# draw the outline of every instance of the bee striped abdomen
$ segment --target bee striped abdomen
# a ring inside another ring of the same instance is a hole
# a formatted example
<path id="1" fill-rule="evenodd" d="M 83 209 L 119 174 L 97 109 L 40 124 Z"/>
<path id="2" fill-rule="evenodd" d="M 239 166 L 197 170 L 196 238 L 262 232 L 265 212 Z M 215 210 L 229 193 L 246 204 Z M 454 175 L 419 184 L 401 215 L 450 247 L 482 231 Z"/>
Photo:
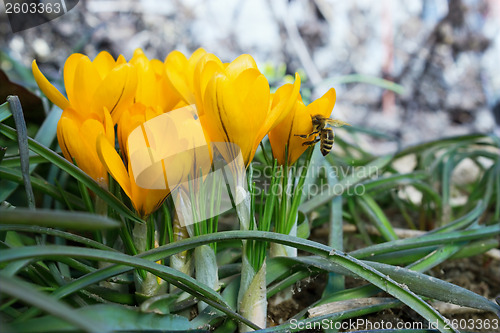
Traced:
<path id="1" fill-rule="evenodd" d="M 334 133 L 332 128 L 324 128 L 321 132 L 321 144 L 320 149 L 323 156 L 326 156 L 331 150 L 333 145 L 334 139 Z"/>

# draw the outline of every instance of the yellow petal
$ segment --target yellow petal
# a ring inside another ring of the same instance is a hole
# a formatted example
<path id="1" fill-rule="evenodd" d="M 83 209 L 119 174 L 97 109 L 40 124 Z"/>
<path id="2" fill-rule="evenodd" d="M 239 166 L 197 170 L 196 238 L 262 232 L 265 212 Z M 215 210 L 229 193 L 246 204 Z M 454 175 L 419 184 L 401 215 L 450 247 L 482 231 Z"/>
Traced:
<path id="1" fill-rule="evenodd" d="M 130 179 L 126 169 L 120 157 L 116 151 L 113 145 L 111 145 L 104 135 L 100 135 L 97 139 L 97 152 L 100 160 L 111 175 L 120 185 L 126 194 L 131 198 L 131 188 Z"/>
<path id="2" fill-rule="evenodd" d="M 300 91 L 301 79 L 298 73 L 296 73 L 295 78 L 293 85 L 286 85 L 280 88 L 276 91 L 275 96 L 279 96 L 276 104 L 274 98 L 273 101 L 271 111 L 274 114 L 268 118 L 273 122 L 270 128 L 271 129 L 283 120 L 287 116 L 294 106 L 297 99 L 301 100 Z M 280 90 L 284 87 L 283 91 Z"/>
<path id="3" fill-rule="evenodd" d="M 92 110 L 97 113 L 101 113 L 104 108 L 108 109 L 116 123 L 125 107 L 126 108 L 132 104 L 137 86 L 137 77 L 135 74 L 135 70 L 129 63 L 124 65 L 121 65 L 113 69 L 99 85 L 92 98 Z"/>
<path id="4" fill-rule="evenodd" d="M 198 108 L 198 112 L 200 116 L 204 113 L 203 107 L 204 103 L 203 100 L 208 83 L 213 77 L 217 73 L 222 73 L 224 69 L 222 62 L 214 54 L 207 53 L 202 56 L 198 62 L 194 71 L 194 86 L 195 98 L 196 104 Z"/>
<path id="5" fill-rule="evenodd" d="M 195 67 L 198 62 L 207 52 L 202 48 L 198 48 L 197 50 L 193 52 L 189 59 L 189 66 L 191 74 L 194 72 Z"/>
<path id="6" fill-rule="evenodd" d="M 225 71 L 229 78 L 232 79 L 236 79 L 237 76 L 241 73 L 247 69 L 254 69 L 259 70 L 255 61 L 251 56 L 247 54 L 242 54 L 244 55 L 241 55 L 233 61 L 227 66 Z"/>
<path id="7" fill-rule="evenodd" d="M 336 100 L 336 92 L 334 88 L 331 88 L 321 97 L 316 100 L 312 102 L 306 107 L 310 115 L 313 116 L 318 114 L 326 118 L 329 118 L 334 107 Z"/>
<path id="8" fill-rule="evenodd" d="M 101 185 L 107 184 L 107 180 L 105 176 L 105 171 L 97 156 L 95 146 L 95 136 L 103 132 L 102 125 L 97 121 L 92 119 L 88 120 L 82 124 L 77 119 L 70 116 L 62 116 L 58 124 L 58 138 L 61 138 L 60 143 L 64 150 L 69 152 L 68 160 L 73 164 L 73 159 L 78 167 Z"/>
<path id="9" fill-rule="evenodd" d="M 102 123 L 94 119 L 88 119 L 79 127 L 79 136 L 73 139 L 80 140 L 83 144 L 81 145 L 82 151 L 79 152 L 78 166 L 100 184 L 103 185 L 108 183 L 107 173 L 97 154 L 96 147 L 96 141 L 99 136 L 104 134 L 104 129 Z"/>
<path id="10" fill-rule="evenodd" d="M 93 100 L 94 94 L 101 82 L 101 79 L 95 67 L 87 57 L 82 57 L 78 62 L 74 76 L 73 89 L 73 98 L 68 94 L 69 99 L 72 105 L 79 113 L 90 114 L 90 104 Z"/>
<path id="11" fill-rule="evenodd" d="M 74 104 L 75 98 L 75 90 L 74 92 L 75 86 L 75 79 L 76 69 L 79 63 L 82 58 L 87 58 L 82 54 L 76 53 L 69 56 L 65 62 L 63 76 L 64 74 L 64 83 L 69 102 L 70 102 L 73 107 L 76 107 L 76 104 Z"/>
<path id="12" fill-rule="evenodd" d="M 127 62 L 124 56 L 120 54 L 117 59 L 116 63 L 117 67 L 119 65 L 126 64 Z"/>
<path id="13" fill-rule="evenodd" d="M 130 176 L 131 190 L 129 197 L 133 203 L 134 207 L 138 213 L 143 219 L 147 218 L 150 214 L 159 208 L 170 192 L 167 190 L 150 190 L 139 187 L 135 182 L 131 167 L 129 163 Z"/>
<path id="14" fill-rule="evenodd" d="M 63 113 L 59 121 L 58 120 L 57 133 L 58 142 L 65 158 L 72 163 L 72 157 L 69 150 L 65 140 L 66 140 L 64 134 L 64 121 L 66 121 L 62 119 L 68 118 L 66 115 L 68 109 L 66 109 Z"/>
<path id="15" fill-rule="evenodd" d="M 110 114 L 106 107 L 103 111 L 104 115 L 104 123 L 103 123 L 105 135 L 107 139 L 110 144 L 114 144 L 115 138 L 114 123 Z"/>
<path id="16" fill-rule="evenodd" d="M 70 107 L 70 103 L 45 77 L 41 72 L 38 67 L 35 60 L 32 63 L 32 69 L 34 77 L 38 85 L 41 90 L 52 102 L 58 106 L 63 110 Z"/>
<path id="17" fill-rule="evenodd" d="M 248 165 L 254 153 L 253 146 L 262 124 L 265 119 L 269 105 L 269 100 L 270 96 L 268 83 L 264 76 L 259 76 L 248 89 L 251 91 L 243 102 L 235 89 L 232 81 L 223 75 L 216 75 L 208 84 L 205 95 L 205 99 L 206 103 L 204 105 L 206 113 L 201 121 L 208 130 L 208 134 L 212 142 L 231 142 L 237 144 L 240 148 L 246 165 Z"/>
<path id="18" fill-rule="evenodd" d="M 114 59 L 109 53 L 105 51 L 101 51 L 95 58 L 93 61 L 93 63 L 97 70 L 102 80 L 103 79 L 108 75 L 108 74 L 116 65 L 116 63 Z"/>
<path id="19" fill-rule="evenodd" d="M 187 73 L 184 71 L 188 68 L 189 64 L 187 59 L 181 52 L 177 51 L 172 51 L 167 57 L 165 61 L 165 68 L 168 79 L 174 88 L 183 99 L 185 102 L 190 104 L 195 102 L 194 93 L 189 86 L 188 81 Z"/>
<path id="20" fill-rule="evenodd" d="M 259 76 L 265 77 L 257 70 L 252 68 L 253 69 L 248 69 L 244 71 L 233 80 L 233 84 L 237 93 L 240 97 L 241 101 L 244 101 L 250 93 L 250 88 L 254 83 Z M 266 85 L 269 87 L 267 80 L 266 81 Z"/>

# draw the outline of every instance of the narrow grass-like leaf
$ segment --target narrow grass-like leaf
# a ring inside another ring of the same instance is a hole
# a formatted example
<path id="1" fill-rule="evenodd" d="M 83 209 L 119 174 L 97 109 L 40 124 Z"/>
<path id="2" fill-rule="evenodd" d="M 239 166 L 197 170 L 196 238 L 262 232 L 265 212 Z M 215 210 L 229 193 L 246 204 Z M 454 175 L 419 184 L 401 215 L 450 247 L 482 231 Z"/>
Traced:
<path id="1" fill-rule="evenodd" d="M 0 122 L 2 122 L 12 116 L 12 114 L 10 110 L 9 102 L 4 102 L 4 103 L 0 105 Z"/>
<path id="2" fill-rule="evenodd" d="M 338 188 L 342 189 L 342 191 L 331 191 L 333 193 L 328 193 L 330 191 L 322 192 L 313 198 L 305 202 L 300 205 L 299 209 L 305 213 L 309 213 L 314 209 L 328 202 L 333 198 L 340 195 L 349 188 L 354 186 L 358 183 L 365 179 L 370 177 L 378 172 L 388 164 L 393 159 L 393 155 L 385 155 L 362 167 L 362 170 L 355 170 L 352 175 L 347 176 L 339 182 Z"/>
<path id="3" fill-rule="evenodd" d="M 173 332 L 182 331 L 184 332 L 193 328 L 188 319 L 184 317 L 176 315 L 161 315 L 153 313 L 143 313 L 132 309 L 114 305 L 95 305 L 82 308 L 75 311 L 82 319 L 94 324 L 98 324 L 107 331 L 117 332 L 124 331 L 131 332 L 164 331 Z M 12 329 L 19 333 L 26 333 L 65 332 L 74 330 L 74 326 L 60 320 L 51 316 L 41 317 L 25 322 L 12 324 Z"/>
<path id="4" fill-rule="evenodd" d="M 64 228 L 79 230 L 95 230 L 121 227 L 121 223 L 106 217 L 98 215 L 80 212 L 72 212 L 56 210 L 46 210 L 44 209 L 30 210 L 19 208 L 18 209 L 3 211 L 0 220 L 0 224 L 11 224 L 34 225 L 45 227 Z"/>
<path id="5" fill-rule="evenodd" d="M 434 251 L 423 258 L 411 264 L 407 267 L 415 271 L 422 272 L 426 271 L 440 264 L 448 259 L 456 253 L 462 248 L 466 245 L 466 242 L 462 242 L 458 243 L 452 243 L 442 247 Z"/>
<path id="6" fill-rule="evenodd" d="M 87 332 L 104 333 L 108 331 L 105 328 L 96 323 L 92 323 L 88 318 L 81 317 L 75 310 L 47 295 L 35 289 L 30 285 L 15 278 L 6 276 L 1 276 L 0 291 L 12 297 L 14 297 L 39 308 L 57 317 L 62 319 Z"/>
<path id="7" fill-rule="evenodd" d="M 389 276 L 403 286 L 408 288 L 419 295 L 455 304 L 493 312 L 500 316 L 500 306 L 473 292 L 445 281 L 402 267 L 389 265 L 368 261 L 364 261 L 364 263 Z M 289 258 L 291 261 L 300 262 L 306 267 L 315 267 L 327 271 L 332 271 L 342 274 L 351 275 L 353 274 L 342 267 L 324 258 L 313 256 L 305 257 Z"/>
<path id="8" fill-rule="evenodd" d="M 335 323 L 341 323 L 344 319 L 354 318 L 382 311 L 383 310 L 397 306 L 401 303 L 396 300 L 388 300 L 379 304 L 354 308 L 348 310 L 327 314 L 298 321 L 296 320 L 287 322 L 283 324 L 263 330 L 259 331 L 261 333 L 277 333 L 302 332 L 311 330 L 318 331 L 322 331 L 323 329 L 336 328 Z M 405 330 L 401 329 L 393 330 L 385 330 L 373 330 L 355 331 L 359 333 L 388 333 L 392 332 L 397 333 L 437 333 L 444 330 L 425 329 L 419 330 Z M 352 328 L 346 320 L 344 325 L 339 325 L 339 329 L 343 331 Z M 449 328 L 448 324 L 446 328 Z"/>
<path id="9" fill-rule="evenodd" d="M 343 221 L 342 214 L 343 208 L 342 201 L 342 197 L 334 197 L 330 204 L 330 213 L 328 245 L 337 250 L 338 251 L 344 251 L 343 240 Z M 345 277 L 341 275 L 329 272 L 327 284 L 323 292 L 323 296 L 325 296 L 345 288 Z M 338 180 L 334 172 L 332 177 L 328 177 L 327 181 L 330 186 L 334 187 L 338 184 Z M 330 174 L 333 169 L 328 163 L 326 166 Z"/>
<path id="10" fill-rule="evenodd" d="M 2 167 L 8 167 L 10 168 L 15 167 L 19 167 L 21 162 L 21 161 L 20 157 L 8 157 L 10 158 L 6 158 L 1 162 Z M 29 164 L 38 164 L 47 162 L 47 161 L 44 157 L 34 155 L 29 157 Z"/>
<path id="11" fill-rule="evenodd" d="M 188 319 L 184 317 L 176 315 L 161 315 L 153 313 L 143 313 L 132 309 L 114 305 L 96 305 L 85 307 L 74 311 L 83 319 L 93 324 L 97 324 L 107 331 L 117 332 L 124 331 L 130 332 L 134 331 L 138 332 L 157 331 L 165 331 L 172 332 L 189 330 L 193 328 Z M 12 329 L 19 333 L 29 333 L 62 332 L 73 331 L 75 327 L 65 322 L 51 316 L 38 318 L 25 322 L 12 324 Z"/>
<path id="12" fill-rule="evenodd" d="M 440 234 L 464 228 L 468 226 L 478 219 L 484 211 L 486 207 L 484 201 L 480 200 L 472 210 L 466 214 L 447 224 L 439 228 L 434 229 L 428 232 L 427 235 L 434 234 Z"/>
<path id="13" fill-rule="evenodd" d="M 383 88 L 384 89 L 390 90 L 400 95 L 405 93 L 405 88 L 399 84 L 379 77 L 363 74 L 349 74 L 347 75 L 343 75 L 328 79 L 324 80 L 325 83 L 328 83 L 328 85 L 340 84 L 355 83 L 365 83 Z"/>
<path id="14" fill-rule="evenodd" d="M 370 195 L 366 194 L 360 198 L 359 202 L 364 210 L 372 220 L 382 236 L 388 241 L 396 240 L 398 238 L 388 219 L 382 210 L 375 201 Z"/>
<path id="15" fill-rule="evenodd" d="M 473 230 L 459 231 L 451 232 L 443 234 L 431 234 L 418 237 L 392 241 L 374 245 L 368 247 L 353 251 L 349 254 L 359 259 L 368 258 L 374 255 L 392 252 L 407 249 L 418 248 L 423 246 L 440 245 L 448 243 L 466 241 L 492 237 L 500 233 L 500 224 Z"/>
<path id="16" fill-rule="evenodd" d="M 415 171 L 415 172 L 403 174 L 395 174 L 374 179 L 367 180 L 362 183 L 366 191 L 369 192 L 375 190 L 379 188 L 393 188 L 402 185 L 407 185 L 411 184 L 415 181 L 424 179 L 428 177 L 427 173 L 420 171 Z"/>
<path id="17" fill-rule="evenodd" d="M 442 138 L 410 146 L 396 153 L 395 158 L 398 158 L 406 155 L 423 152 L 432 148 L 438 147 L 445 146 L 457 143 L 462 143 L 478 141 L 481 139 L 489 139 L 491 138 L 487 135 L 479 133 Z"/>
<path id="18" fill-rule="evenodd" d="M 298 271 L 288 276 L 284 279 L 279 281 L 278 283 L 274 284 L 270 287 L 267 288 L 267 298 L 269 298 L 273 296 L 279 292 L 286 289 L 291 286 L 292 286 L 299 281 L 310 276 L 312 272 L 303 270 L 304 271 Z"/>
<path id="19" fill-rule="evenodd" d="M 2 250 L 1 255 L 0 262 L 25 259 L 30 258 L 49 258 L 53 260 L 61 256 L 65 257 L 84 258 L 121 264 L 149 271 L 161 278 L 209 304 L 233 318 L 238 320 L 255 329 L 260 329 L 258 327 L 230 309 L 220 295 L 209 287 L 202 284 L 189 276 L 169 267 L 137 257 L 130 256 L 122 253 L 93 249 L 64 246 L 48 246 L 28 246 L 14 249 Z"/>
<path id="20" fill-rule="evenodd" d="M 38 233 L 63 238 L 67 240 L 98 249 L 112 251 L 118 251 L 103 244 L 82 236 L 59 230 L 38 226 L 32 225 L 28 225 L 12 224 L 12 225 L 0 223 L 0 231 L 16 231 L 23 232 Z"/>
<path id="21" fill-rule="evenodd" d="M 338 252 L 328 246 L 316 242 L 282 234 L 258 231 L 253 231 L 231 231 L 205 235 L 195 237 L 157 248 L 144 254 L 150 260 L 158 260 L 166 256 L 204 244 L 216 241 L 221 242 L 226 240 L 245 239 L 272 241 L 297 248 L 315 254 L 328 257 L 331 261 L 359 276 L 391 294 L 410 306 L 427 320 L 438 323 L 441 332 L 456 332 L 445 328 L 444 318 L 431 307 L 410 291 L 405 289 L 389 277 L 380 273 L 369 266 L 348 255 Z M 0 262 L 27 258 L 33 256 L 48 256 L 52 258 L 57 255 L 65 255 L 83 257 L 95 256 L 96 259 L 122 263 L 139 268 L 147 269 L 164 279 L 189 291 L 196 296 L 204 298 L 203 300 L 212 305 L 220 305 L 215 300 L 208 302 L 204 295 L 214 293 L 210 288 L 206 287 L 201 290 L 194 280 L 175 271 L 170 274 L 167 273 L 167 267 L 117 253 L 101 253 L 106 251 L 83 249 L 79 251 L 66 247 L 46 247 L 25 247 L 17 251 L 7 250 L 2 251 Z M 98 275 L 100 280 L 111 272 L 112 276 L 130 269 L 117 267 L 110 267 L 87 275 L 93 276 L 95 281 Z M 70 292 L 69 284 L 60 288 L 65 293 Z M 74 284 L 71 288 L 78 287 L 77 291 L 83 286 L 80 279 L 79 284 Z M 63 294 L 60 290 L 57 294 L 58 298 Z M 219 306 L 219 310 L 227 310 L 227 308 Z M 87 278 L 86 284 L 93 279 Z M 226 312 L 230 317 L 235 314 Z M 179 282 L 183 281 L 187 286 Z M 174 275 L 178 280 L 173 279 Z"/>
<path id="22" fill-rule="evenodd" d="M 41 156 L 42 156 L 52 163 L 53 163 L 83 183 L 97 195 L 107 202 L 108 204 L 125 217 L 133 221 L 140 223 L 145 223 L 139 218 L 127 207 L 113 195 L 108 191 L 104 189 L 96 182 L 80 169 L 63 158 L 56 153 L 32 139 L 28 137 L 28 144 L 30 149 Z M 17 134 L 15 130 L 3 124 L 0 124 L 0 132 L 14 141 L 17 138 Z"/>
<path id="23" fill-rule="evenodd" d="M 400 283 L 405 285 L 413 291 L 421 295 L 446 302 L 493 312 L 500 317 L 500 306 L 490 301 L 484 297 L 466 289 L 436 278 L 417 272 L 404 268 L 391 266 L 384 264 L 372 262 L 366 262 L 372 267 L 385 274 L 389 275 L 395 279 Z"/>
<path id="24" fill-rule="evenodd" d="M 73 208 L 82 210 L 86 208 L 85 207 L 81 199 L 73 194 L 66 191 L 62 192 L 57 188 L 54 185 L 50 184 L 43 180 L 32 176 L 31 179 L 31 183 L 34 189 L 42 192 L 52 197 L 60 202 L 64 203 L 67 201 Z M 3 166 L 0 166 L 0 178 L 12 181 L 19 184 L 23 182 L 22 176 L 21 172 L 17 169 L 13 168 L 7 168 Z"/>
<path id="25" fill-rule="evenodd" d="M 17 96 L 8 96 L 7 100 L 11 109 L 15 123 L 18 135 L 17 134 L 18 148 L 19 149 L 21 172 L 22 172 L 24 185 L 27 198 L 28 207 L 31 209 L 35 209 L 35 200 L 33 191 L 30 180 L 29 152 L 28 147 L 28 137 L 26 125 L 20 101 Z"/>

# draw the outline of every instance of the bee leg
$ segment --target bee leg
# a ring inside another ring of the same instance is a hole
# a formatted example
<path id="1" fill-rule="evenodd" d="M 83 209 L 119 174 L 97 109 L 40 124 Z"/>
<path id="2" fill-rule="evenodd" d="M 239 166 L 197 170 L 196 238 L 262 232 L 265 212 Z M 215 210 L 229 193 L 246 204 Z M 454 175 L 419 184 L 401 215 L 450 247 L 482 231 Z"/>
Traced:
<path id="1" fill-rule="evenodd" d="M 319 131 L 317 130 L 315 131 L 314 131 L 309 134 L 305 135 L 295 134 L 295 136 L 298 136 L 302 138 L 307 138 L 311 136 L 319 133 Z"/>
<path id="2" fill-rule="evenodd" d="M 320 139 L 318 136 L 317 138 L 311 141 L 307 141 L 302 144 L 304 146 L 309 146 L 314 144 L 320 141 Z"/>

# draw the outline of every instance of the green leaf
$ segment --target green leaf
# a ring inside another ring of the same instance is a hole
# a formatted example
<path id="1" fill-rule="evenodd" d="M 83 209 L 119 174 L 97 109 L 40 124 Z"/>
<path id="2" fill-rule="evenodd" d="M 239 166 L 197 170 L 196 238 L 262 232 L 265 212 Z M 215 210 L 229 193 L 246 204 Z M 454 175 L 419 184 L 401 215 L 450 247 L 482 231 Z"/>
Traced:
<path id="1" fill-rule="evenodd" d="M 419 294 L 431 298 L 463 306 L 475 308 L 493 312 L 500 317 L 500 306 L 473 292 L 445 281 L 417 272 L 401 267 L 372 262 L 366 262 L 367 264 L 381 272 L 389 275 L 399 282 Z"/>
<path id="2" fill-rule="evenodd" d="M 93 306 L 87 306 L 74 311 L 81 320 L 94 325 L 99 325 L 103 330 L 116 332 L 119 331 L 144 331 L 153 330 L 173 332 L 189 330 L 193 328 L 187 318 L 181 316 L 169 314 L 167 315 L 161 315 L 154 313 L 143 313 L 131 308 L 127 308 L 123 306 L 111 305 L 95 305 Z M 46 317 L 37 318 L 24 322 L 12 324 L 11 327 L 16 333 L 32 333 L 61 332 L 74 331 L 76 327 L 54 316 L 44 316 Z"/>
<path id="3" fill-rule="evenodd" d="M 196 297 L 228 315 L 230 317 L 238 320 L 255 329 L 260 329 L 258 327 L 230 309 L 220 295 L 209 287 L 200 283 L 194 279 L 187 275 L 169 267 L 134 256 L 130 256 L 119 252 L 104 251 L 95 249 L 81 248 L 66 246 L 47 246 L 27 246 L 13 249 L 1 250 L 0 262 L 25 259 L 30 258 L 49 258 L 53 261 L 58 257 L 84 258 L 121 264 L 127 266 L 146 270 Z M 78 290 L 90 284 L 84 285 L 78 283 Z M 93 276 L 98 271 L 89 274 L 87 275 Z M 132 269 L 127 267 L 125 271 Z M 118 268 L 123 270 L 123 267 Z"/>
<path id="4" fill-rule="evenodd" d="M 406 268 L 369 261 L 363 261 L 364 263 L 389 276 L 403 286 L 420 295 L 446 302 L 493 312 L 500 316 L 500 306 L 473 292 L 445 281 Z M 306 257 L 286 258 L 302 264 L 306 268 L 315 267 L 328 272 L 335 272 L 341 274 L 353 276 L 352 273 L 324 258 L 313 256 Z"/>
<path id="5" fill-rule="evenodd" d="M 393 159 L 393 155 L 385 155 L 368 164 L 361 167 L 361 169 L 357 169 L 350 175 L 341 180 L 335 188 L 340 188 L 342 191 L 323 191 L 316 196 L 300 205 L 299 209 L 305 213 L 309 213 L 316 208 L 325 204 L 335 197 L 340 195 L 348 189 L 355 186 L 358 183 L 367 178 L 368 178 L 377 173 L 388 164 Z"/>
<path id="6" fill-rule="evenodd" d="M 428 321 L 437 322 L 442 332 L 456 332 L 445 328 L 444 318 L 431 307 L 410 291 L 405 289 L 389 277 L 381 273 L 364 263 L 348 255 L 335 251 L 330 247 L 316 242 L 282 234 L 252 230 L 253 231 L 230 231 L 204 235 L 182 240 L 175 243 L 159 247 L 142 255 L 150 260 L 158 260 L 170 255 L 212 242 L 232 241 L 238 239 L 257 240 L 262 241 L 275 242 L 326 257 L 333 262 L 388 292 L 406 304 L 408 304 Z M 198 284 L 191 278 L 176 271 L 170 272 L 170 268 L 119 253 L 108 253 L 104 251 L 89 249 L 73 249 L 69 247 L 62 247 L 46 246 L 44 247 L 26 247 L 18 249 L 1 251 L 0 262 L 44 256 L 52 258 L 59 255 L 93 258 L 100 260 L 114 262 L 145 269 L 202 299 L 213 306 L 218 305 L 219 295 L 207 287 Z M 72 290 L 76 291 L 90 284 L 130 270 L 130 268 L 116 266 L 107 268 L 85 275 L 87 276 L 64 286 L 53 293 L 58 297 L 66 295 Z M 234 317 L 234 314 L 225 308 L 219 306 L 218 310 L 225 310 L 229 316 Z M 207 296 L 213 296 L 213 302 L 209 302 Z"/>
<path id="7" fill-rule="evenodd" d="M 28 137 L 26 125 L 20 101 L 17 96 L 8 96 L 7 100 L 9 103 L 13 116 L 18 134 L 17 138 L 20 158 L 20 169 L 22 173 L 24 186 L 27 198 L 28 207 L 32 209 L 36 208 L 35 207 L 35 200 L 30 178 L 29 152 L 28 147 L 28 143 L 27 141 Z"/>
<path id="8" fill-rule="evenodd" d="M 60 230 L 37 226 L 31 225 L 12 225 L 4 224 L 0 222 L 0 231 L 18 231 L 22 232 L 39 233 L 59 237 L 75 242 L 77 242 L 87 246 L 92 247 L 103 250 L 114 251 L 118 251 L 101 243 L 95 241 L 91 239 Z"/>
<path id="9" fill-rule="evenodd" d="M 48 183 L 44 180 L 31 176 L 31 183 L 34 189 L 42 192 L 63 203 L 68 202 L 75 209 L 86 209 L 81 199 L 71 193 L 64 191 L 62 192 L 57 188 L 53 185 Z M 7 168 L 3 166 L 0 166 L 0 178 L 12 181 L 16 183 L 21 184 L 23 181 L 21 171 L 15 168 Z"/>
<path id="10" fill-rule="evenodd" d="M 35 289 L 30 285 L 16 278 L 1 275 L 0 291 L 12 297 L 14 297 L 39 308 L 83 330 L 87 332 L 103 333 L 108 331 L 98 324 L 90 322 L 87 318 L 83 318 L 74 310 L 68 306 L 41 292 Z"/>
<path id="11" fill-rule="evenodd" d="M 112 194 L 108 191 L 104 189 L 95 181 L 79 168 L 69 162 L 65 159 L 43 145 L 28 137 L 28 147 L 34 152 L 38 154 L 68 173 L 84 184 L 96 194 L 104 200 L 119 213 L 133 221 L 140 223 L 145 223 L 140 219 L 134 213 Z M 17 134 L 15 130 L 3 124 L 0 124 L 0 132 L 9 138 L 13 140 L 17 139 Z"/>
<path id="12" fill-rule="evenodd" d="M 99 215 L 80 212 L 72 212 L 56 210 L 48 210 L 42 209 L 30 210 L 19 208 L 12 210 L 8 210 L 2 211 L 2 216 L 0 222 L 0 224 L 11 224 L 34 225 L 46 227 L 63 228 L 78 230 L 97 230 L 102 229 L 117 228 L 121 226 L 121 223 L 106 217 Z"/>
<path id="13" fill-rule="evenodd" d="M 400 95 L 405 93 L 404 87 L 394 82 L 375 76 L 368 75 L 364 74 L 350 74 L 346 75 L 338 76 L 332 78 L 327 79 L 322 83 L 330 85 L 352 83 L 365 83 L 383 88 L 384 89 L 391 90 Z"/>
<path id="14" fill-rule="evenodd" d="M 384 238 L 388 241 L 396 240 L 398 238 L 394 230 L 387 217 L 379 206 L 375 201 L 370 195 L 363 195 L 358 202 L 361 204 L 361 208 L 365 211 L 375 224 L 376 227 Z"/>
<path id="15" fill-rule="evenodd" d="M 500 224 L 489 226 L 478 229 L 435 234 L 428 234 L 418 237 L 392 241 L 374 245 L 368 247 L 353 251 L 349 254 L 359 259 L 368 258 L 377 254 L 390 253 L 396 251 L 434 245 L 440 245 L 448 243 L 466 241 L 492 237 L 495 235 L 500 234 Z"/>
<path id="16" fill-rule="evenodd" d="M 12 116 L 11 110 L 10 112 L 9 102 L 4 102 L 4 103 L 0 105 L 0 122 L 2 122 Z"/>

